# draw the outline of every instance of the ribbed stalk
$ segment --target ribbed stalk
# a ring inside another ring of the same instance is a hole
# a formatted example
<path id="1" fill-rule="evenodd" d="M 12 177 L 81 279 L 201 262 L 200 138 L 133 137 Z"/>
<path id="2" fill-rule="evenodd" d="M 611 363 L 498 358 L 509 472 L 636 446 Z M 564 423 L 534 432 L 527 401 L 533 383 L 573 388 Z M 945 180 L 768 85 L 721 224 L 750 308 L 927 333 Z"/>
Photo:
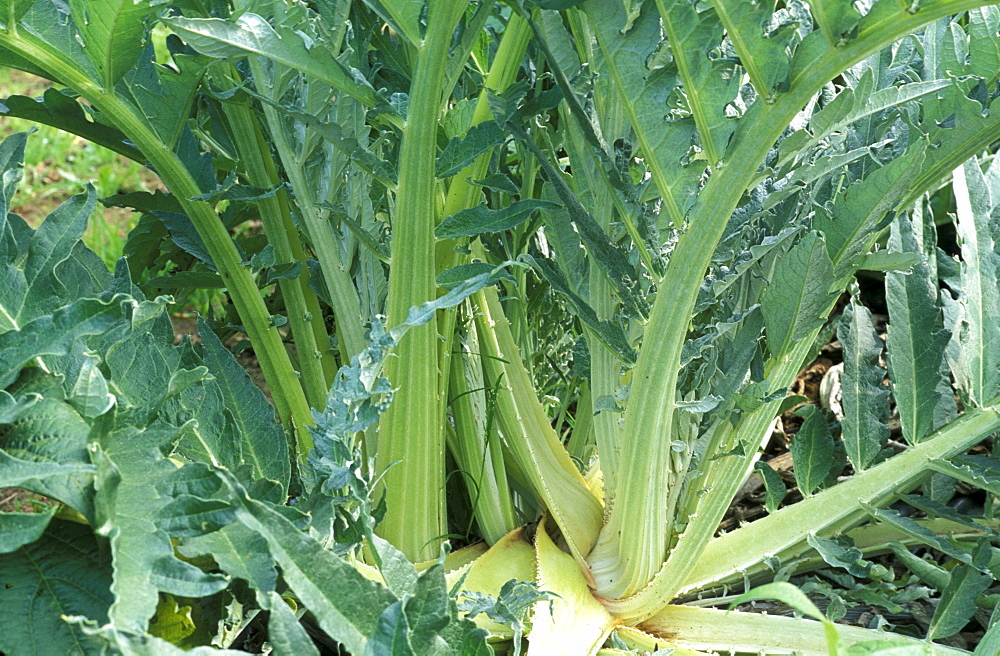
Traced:
<path id="1" fill-rule="evenodd" d="M 585 177 L 587 186 L 592 192 L 593 204 L 590 211 L 605 232 L 609 232 L 614 210 L 613 191 L 605 181 L 577 124 L 569 114 L 568 106 L 563 102 L 561 109 L 569 136 L 566 146 L 574 164 L 574 179 Z M 614 396 L 621 386 L 621 360 L 586 326 L 584 331 L 590 356 L 591 405 L 602 397 Z M 593 427 L 606 490 L 615 490 L 620 458 L 621 414 L 605 410 L 593 416 Z M 589 301 L 599 319 L 613 321 L 620 307 L 620 302 L 611 283 L 597 262 L 592 257 L 588 263 Z M 595 89 L 595 105 L 598 109 L 602 134 L 610 140 L 622 134 L 625 127 L 624 114 L 618 97 L 603 84 Z M 574 36 L 581 41 L 587 37 L 583 24 L 574 23 Z M 604 511 L 608 512 L 614 503 L 614 495 L 606 495 Z"/>
<path id="2" fill-rule="evenodd" d="M 521 360 L 508 323 L 502 314 L 496 288 L 488 287 L 473 296 L 476 313 L 476 321 L 486 381 L 500 381 L 496 396 L 497 414 L 501 430 L 518 468 L 527 480 L 535 497 L 542 502 L 559 526 L 573 556 L 583 565 L 585 556 L 593 546 L 602 522 L 603 508 L 586 485 L 561 442 L 536 395 L 535 388 Z M 473 244 L 474 255 L 485 257 L 480 243 Z"/>
<path id="3" fill-rule="evenodd" d="M 366 346 L 361 320 L 360 303 L 349 271 L 350 265 L 342 260 L 340 242 L 329 222 L 321 217 L 313 191 L 314 185 L 307 178 L 303 169 L 305 162 L 300 160 L 284 132 L 283 120 L 278 110 L 266 102 L 263 109 L 272 142 L 282 162 L 285 173 L 289 181 L 308 236 L 321 269 L 336 321 L 337 334 L 347 352 L 341 354 L 342 363 L 348 363 L 351 357 L 360 353 Z M 265 74 L 258 58 L 249 57 L 250 66 L 254 79 L 263 80 Z"/>
<path id="4" fill-rule="evenodd" d="M 308 271 L 303 250 L 286 205 L 276 196 L 257 201 L 264 230 L 278 263 L 301 262 L 302 274 L 296 279 L 280 279 L 278 283 L 285 301 L 288 318 L 299 359 L 302 384 L 309 404 L 314 408 L 322 409 L 325 404 L 328 388 L 323 366 L 323 359 L 332 360 L 329 343 L 314 292 L 307 285 Z M 248 105 L 231 103 L 226 106 L 226 112 L 231 124 L 233 137 L 244 173 L 249 183 L 262 188 L 271 188 L 279 182 L 273 167 L 268 168 L 264 155 L 267 150 L 257 121 Z"/>
<path id="5" fill-rule="evenodd" d="M 863 21 L 857 38 L 840 49 L 821 45 L 812 55 L 808 66 L 793 68 L 790 89 L 769 105 L 758 100 L 750 115 L 745 116 L 724 163 L 710 178 L 671 257 L 645 329 L 643 343 L 633 377 L 622 448 L 620 469 L 631 474 L 618 480 L 611 516 L 590 559 L 600 595 L 610 598 L 633 594 L 654 579 L 667 556 L 666 545 L 671 538 L 673 519 L 665 507 L 670 481 L 676 474 L 670 467 L 670 456 L 677 381 L 681 350 L 701 282 L 721 235 L 744 190 L 752 180 L 761 161 L 780 134 L 810 98 L 847 67 L 932 20 L 982 4 L 973 0 L 939 0 L 922 5 L 918 14 L 879 12 L 875 20 Z M 662 194 L 669 197 L 669 189 L 660 189 Z M 656 588 L 665 586 L 657 579 Z"/>
<path id="6" fill-rule="evenodd" d="M 441 422 L 437 331 L 435 322 L 409 330 L 396 348 L 394 357 L 387 362 L 385 374 L 397 390 L 392 403 L 379 422 L 376 469 L 385 472 L 382 489 L 388 513 L 379 526 L 379 533 L 414 561 L 437 557 L 440 539 L 446 531 L 444 476 L 444 430 Z M 387 305 L 387 323 L 392 326 L 402 323 L 411 307 L 436 298 L 435 228 L 435 180 L 436 140 L 449 45 L 465 4 L 456 0 L 443 0 L 429 4 L 426 37 L 419 49 L 410 89 L 407 120 L 402 137 L 396 210 L 392 228 L 392 256 Z"/>
<path id="7" fill-rule="evenodd" d="M 449 395 L 454 418 L 456 438 L 452 450 L 470 493 L 471 504 L 482 535 L 490 545 L 497 542 L 518 525 L 507 483 L 502 455 L 490 442 L 496 443 L 498 436 L 495 413 L 490 408 L 487 392 L 491 387 L 490 381 L 484 381 L 478 338 L 474 324 L 470 324 L 465 332 L 460 351 L 452 358 Z"/>
<path id="8" fill-rule="evenodd" d="M 526 21 L 518 14 L 513 14 L 507 24 L 470 121 L 470 127 L 480 124 L 493 118 L 488 101 L 489 92 L 500 94 L 515 81 L 530 37 L 530 30 Z M 491 154 L 487 152 L 481 155 L 472 163 L 450 179 L 450 183 L 441 216 L 446 217 L 478 204 L 481 194 L 480 188 L 468 181 L 484 178 L 487 172 Z M 442 401 L 446 398 L 449 384 L 448 376 L 451 369 L 450 360 L 453 356 L 456 311 L 450 310 L 439 314 L 438 329 L 443 339 L 439 351 L 439 369 L 442 373 L 439 387 Z M 436 245 L 437 272 L 441 272 L 459 263 L 458 240 L 439 240 Z M 444 421 L 447 410 L 443 402 L 438 416 Z"/>
<path id="9" fill-rule="evenodd" d="M 51 50 L 48 44 L 32 39 L 29 34 L 22 32 L 17 35 L 0 34 L 0 45 L 52 74 L 93 105 L 112 124 L 119 128 L 144 155 L 176 198 L 196 228 L 228 289 L 233 303 L 252 343 L 262 371 L 269 386 L 281 422 L 295 439 L 292 446 L 303 452 L 313 445 L 306 426 L 312 423 L 310 409 L 277 329 L 271 326 L 268 312 L 248 268 L 244 265 L 231 237 L 210 204 L 189 199 L 204 192 L 175 153 L 154 134 L 134 107 L 114 93 L 103 89 L 79 71 L 75 64 L 64 59 L 61 53 Z"/>
<path id="10" fill-rule="evenodd" d="M 494 119 L 488 101 L 489 93 L 501 94 L 515 81 L 531 35 L 531 30 L 526 20 L 518 14 L 514 13 L 507 24 L 485 82 L 484 89 L 480 94 L 469 127 Z M 468 181 L 484 178 L 487 172 L 491 153 L 484 153 L 471 164 L 451 178 L 443 213 L 443 218 L 478 204 L 481 193 L 481 188 Z M 455 240 L 441 240 L 437 245 L 438 271 L 457 265 L 458 255 L 455 250 Z"/>

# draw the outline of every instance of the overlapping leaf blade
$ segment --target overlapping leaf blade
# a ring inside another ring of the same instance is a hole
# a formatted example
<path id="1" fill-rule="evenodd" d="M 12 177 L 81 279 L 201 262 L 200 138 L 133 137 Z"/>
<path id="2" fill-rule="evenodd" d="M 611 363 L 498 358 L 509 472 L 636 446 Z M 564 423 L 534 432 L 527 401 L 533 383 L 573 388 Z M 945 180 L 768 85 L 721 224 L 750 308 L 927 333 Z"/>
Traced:
<path id="1" fill-rule="evenodd" d="M 734 63 L 723 58 L 709 59 L 709 53 L 720 46 L 724 28 L 712 9 L 699 11 L 695 4 L 685 1 L 669 3 L 659 0 L 657 4 L 664 28 L 670 41 L 670 45 L 691 113 L 698 128 L 700 140 L 713 167 L 723 156 L 735 123 L 725 112 L 726 107 L 736 95 L 739 85 Z"/>
<path id="2" fill-rule="evenodd" d="M 158 11 L 155 3 L 132 0 L 69 0 L 71 15 L 82 37 L 85 52 L 101 76 L 104 88 L 111 91 L 129 69 L 133 67 L 143 49 L 143 40 L 146 19 Z"/>
<path id="3" fill-rule="evenodd" d="M 771 283 L 761 300 L 766 329 L 768 347 L 774 357 L 782 354 L 825 320 L 825 314 L 832 302 L 833 269 L 823 236 L 811 231 L 778 262 Z"/>
<path id="4" fill-rule="evenodd" d="M 1000 170 L 995 166 L 991 167 L 988 178 L 983 175 L 975 157 L 955 173 L 953 185 L 958 209 L 956 225 L 960 236 L 962 253 L 960 303 L 963 310 L 959 329 L 960 361 L 952 365 L 959 385 L 976 404 L 985 405 L 992 402 L 1000 393 L 1000 333 L 996 328 L 1000 323 L 1000 202 L 995 198 L 1000 190 Z"/>
<path id="5" fill-rule="evenodd" d="M 678 86 L 677 74 L 671 69 L 648 70 L 647 63 L 658 47 L 660 30 L 659 17 L 652 3 L 644 3 L 636 21 L 631 21 L 622 3 L 590 0 L 582 5 L 589 18 L 604 57 L 604 64 L 635 133 L 636 139 L 665 205 L 668 217 L 679 225 L 694 202 L 699 179 L 707 162 L 698 159 L 685 166 L 684 158 L 693 143 L 696 127 L 694 119 L 668 120 L 664 107 L 671 92 Z"/>
<path id="6" fill-rule="evenodd" d="M 303 34 L 289 28 L 276 29 L 263 18 L 253 13 L 245 13 L 234 22 L 213 18 L 203 19 L 174 17 L 165 22 L 194 48 L 208 56 L 220 58 L 242 57 L 249 54 L 264 56 L 329 84 L 354 98 L 366 106 L 375 106 L 376 94 L 369 84 L 347 69 L 322 47 L 309 48 Z"/>
<path id="7" fill-rule="evenodd" d="M 937 305 L 936 284 L 931 278 L 928 264 L 924 260 L 913 267 L 912 273 L 890 272 L 886 274 L 886 297 L 889 313 L 889 325 L 887 331 L 888 361 L 893 394 L 899 413 L 904 436 L 910 444 L 918 442 L 934 428 L 935 410 L 941 400 L 940 385 L 945 348 L 951 333 L 944 328 L 941 309 Z M 912 224 L 905 214 L 900 214 L 892 226 L 890 249 L 923 254 L 923 235 L 918 239 L 914 232 L 923 230 L 922 223 Z"/>
<path id="8" fill-rule="evenodd" d="M 861 305 L 855 294 L 845 311 L 838 330 L 838 336 L 843 348 L 844 372 L 842 379 L 844 417 L 841 423 L 847 456 L 857 471 L 865 469 L 875 460 L 889 436 L 888 417 L 888 392 L 882 384 L 886 371 L 878 363 L 884 346 L 875 331 L 873 317 L 868 309 Z"/>
<path id="9" fill-rule="evenodd" d="M 110 589 L 110 565 L 88 526 L 54 519 L 41 540 L 24 546 L 11 553 L 0 555 L 0 570 L 3 583 L 0 587 L 0 604 L 5 609 L 0 615 L 0 649 L 6 653 L 35 655 L 76 652 L 89 656 L 103 653 L 99 642 L 88 637 L 77 627 L 65 622 L 61 615 L 85 615 L 101 622 L 107 621 L 108 608 L 113 599 Z"/>

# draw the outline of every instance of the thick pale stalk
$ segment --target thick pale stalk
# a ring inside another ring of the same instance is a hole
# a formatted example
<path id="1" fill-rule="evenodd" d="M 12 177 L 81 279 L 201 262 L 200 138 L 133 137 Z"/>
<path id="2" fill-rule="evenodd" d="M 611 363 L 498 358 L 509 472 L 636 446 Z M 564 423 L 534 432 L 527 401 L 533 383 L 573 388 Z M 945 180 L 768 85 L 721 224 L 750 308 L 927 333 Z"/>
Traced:
<path id="1" fill-rule="evenodd" d="M 666 558 L 674 518 L 665 511 L 669 480 L 675 474 L 669 468 L 676 386 L 681 351 L 700 284 L 730 216 L 771 146 L 797 113 L 824 84 L 851 65 L 935 19 L 987 3 L 970 0 L 941 0 L 924 4 L 912 15 L 890 0 L 881 0 L 859 27 L 858 37 L 839 49 L 815 38 L 799 47 L 789 90 L 777 96 L 773 104 L 758 102 L 743 119 L 722 167 L 711 176 L 690 216 L 688 228 L 674 249 L 650 316 L 633 379 L 623 438 L 620 469 L 631 474 L 619 479 L 611 515 L 591 558 L 599 593 L 609 598 L 633 594 L 655 578 Z M 669 195 L 669 189 L 661 189 L 661 194 Z"/>
<path id="2" fill-rule="evenodd" d="M 505 29 L 470 121 L 470 128 L 492 119 L 493 115 L 488 100 L 490 93 L 501 94 L 516 80 L 530 35 L 529 24 L 518 14 L 513 14 Z M 491 155 L 487 151 L 450 179 L 448 190 L 441 217 L 447 217 L 474 206 L 481 200 L 481 188 L 469 182 L 486 176 Z M 448 387 L 448 373 L 451 368 L 449 362 L 454 350 L 455 321 L 456 311 L 450 310 L 439 315 L 438 330 L 443 339 L 439 352 L 441 377 L 441 399 L 445 398 Z M 460 256 L 456 248 L 466 240 L 439 240 L 436 245 L 437 272 L 441 272 L 459 263 Z M 442 404 L 440 413 L 441 421 L 445 418 L 447 408 Z"/>
<path id="3" fill-rule="evenodd" d="M 263 227 L 278 263 L 301 262 L 302 272 L 297 279 L 280 279 L 278 283 L 286 304 L 288 319 L 296 346 L 303 386 L 309 403 L 313 408 L 323 409 L 329 387 L 324 372 L 323 359 L 332 360 L 329 343 L 314 292 L 307 285 L 308 270 L 303 250 L 285 204 L 276 195 L 258 202 Z M 273 165 L 269 168 L 264 156 L 267 151 L 259 126 L 249 107 L 241 104 L 231 103 L 225 107 L 233 129 L 232 133 L 248 183 L 263 188 L 269 188 L 279 183 Z M 323 341 L 318 343 L 317 336 Z"/>
<path id="4" fill-rule="evenodd" d="M 280 419 L 295 441 L 292 446 L 304 451 L 313 445 L 306 426 L 312 423 L 310 409 L 277 329 L 271 326 L 270 317 L 248 268 L 243 264 L 234 242 L 211 205 L 206 202 L 189 200 L 204 192 L 176 154 L 156 136 L 133 106 L 113 92 L 103 89 L 47 44 L 32 38 L 28 32 L 13 34 L 0 32 L 0 45 L 48 72 L 78 93 L 104 115 L 109 122 L 119 128 L 144 155 L 176 198 L 196 228 L 226 285 L 253 346 L 264 376 L 269 386 Z"/>
<path id="5" fill-rule="evenodd" d="M 586 569 L 584 558 L 593 546 L 602 521 L 603 510 L 598 500 L 589 489 L 562 444 L 537 397 L 531 379 L 521 361 L 508 323 L 500 312 L 500 304 L 496 288 L 488 287 L 472 297 L 477 310 L 476 321 L 486 380 L 501 381 L 496 400 L 498 421 L 515 463 L 527 480 L 535 497 L 542 502 L 558 525 L 574 558 Z M 482 246 L 476 241 L 473 254 L 482 254 Z"/>
<path id="6" fill-rule="evenodd" d="M 507 481 L 502 456 L 498 451 L 496 418 L 488 403 L 487 390 L 491 389 L 492 382 L 484 381 L 478 337 L 474 323 L 468 327 L 461 348 L 451 359 L 450 400 L 454 418 L 456 438 L 451 450 L 468 488 L 474 513 L 482 535 L 488 543 L 494 544 L 518 526 Z"/>
<path id="7" fill-rule="evenodd" d="M 410 330 L 396 347 L 395 356 L 387 362 L 386 375 L 397 391 L 392 404 L 379 422 L 376 471 L 385 471 L 382 488 L 388 513 L 379 526 L 379 533 L 414 561 L 437 557 L 440 539 L 446 532 L 444 485 L 444 431 L 440 421 L 441 396 L 439 382 L 437 325 L 433 322 Z M 430 4 L 426 37 L 419 49 L 410 89 L 407 121 L 402 136 L 396 211 L 393 220 L 392 257 L 387 306 L 387 322 L 391 327 L 404 321 L 410 308 L 435 298 L 435 167 L 438 118 L 441 108 L 450 38 L 466 4 L 455 0 L 444 0 Z"/>
<path id="8" fill-rule="evenodd" d="M 603 229 L 609 233 L 614 209 L 614 192 L 605 181 L 590 155 L 590 149 L 564 102 L 561 109 L 569 135 L 566 146 L 570 153 L 570 161 L 583 163 L 574 167 L 574 179 L 585 177 L 593 199 L 592 214 Z M 590 356 L 591 403 L 588 412 L 593 413 L 593 403 L 603 397 L 614 396 L 621 386 L 621 362 L 616 354 L 595 336 L 592 330 L 585 327 L 584 331 Z M 616 412 L 604 410 L 593 416 L 593 427 L 606 489 L 615 490 L 620 457 L 621 415 Z M 588 263 L 589 301 L 600 320 L 613 320 L 621 306 L 611 282 L 592 257 Z M 602 134 L 611 140 L 620 136 L 625 128 L 624 114 L 618 94 L 609 93 L 608 85 L 600 84 L 595 91 L 595 104 L 598 109 Z M 614 505 L 614 495 L 608 495 L 605 500 L 606 512 Z M 577 29 L 577 38 L 582 40 L 581 29 Z"/>
<path id="9" fill-rule="evenodd" d="M 357 292 L 350 274 L 350 265 L 341 258 L 341 245 L 330 223 L 320 215 L 313 192 L 314 186 L 307 178 L 303 170 L 305 162 L 300 159 L 286 137 L 283 126 L 283 118 L 278 110 L 268 102 L 262 106 L 274 146 L 283 164 L 284 171 L 290 183 L 308 235 L 321 269 L 336 321 L 337 335 L 346 350 L 341 356 L 342 364 L 349 363 L 351 357 L 360 353 L 366 347 Z M 251 56 L 248 61 L 255 79 L 263 79 L 264 72 L 259 59 Z"/>

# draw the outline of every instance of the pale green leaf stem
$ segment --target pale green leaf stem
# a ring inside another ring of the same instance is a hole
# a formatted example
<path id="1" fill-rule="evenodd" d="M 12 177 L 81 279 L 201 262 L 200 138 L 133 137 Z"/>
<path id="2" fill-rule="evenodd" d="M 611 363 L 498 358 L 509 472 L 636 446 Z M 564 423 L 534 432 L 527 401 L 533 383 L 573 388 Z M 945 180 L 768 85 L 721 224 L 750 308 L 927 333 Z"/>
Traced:
<path id="1" fill-rule="evenodd" d="M 479 335 L 485 373 L 488 380 L 500 381 L 496 400 L 498 420 L 508 448 L 537 498 L 542 501 L 563 533 L 572 555 L 585 568 L 584 556 L 591 551 L 601 525 L 603 512 L 599 502 L 588 488 L 561 442 L 537 397 L 529 375 L 521 361 L 507 320 L 500 312 L 500 302 L 495 288 L 487 287 L 473 297 L 477 309 L 476 324 Z M 474 246 L 474 253 L 484 254 L 478 241 Z"/>
<path id="2" fill-rule="evenodd" d="M 489 103 L 490 94 L 501 94 L 516 80 L 531 33 L 526 20 L 516 12 L 510 17 L 474 108 L 469 129 L 494 119 Z M 480 188 L 469 181 L 480 179 L 487 175 L 492 149 L 479 155 L 469 164 L 450 177 L 441 217 L 449 217 L 477 205 L 481 196 Z M 441 402 L 439 420 L 443 425 L 447 411 L 446 402 L 449 397 L 450 377 L 458 370 L 452 361 L 456 353 L 456 311 L 446 311 L 439 314 L 437 329 L 442 338 L 439 350 L 440 394 Z M 507 507 L 510 503 L 498 434 L 495 429 L 487 437 L 492 444 L 487 448 L 492 462 L 485 465 L 487 472 L 492 471 L 493 480 L 498 487 L 498 499 L 483 499 L 482 503 L 490 505 L 481 511 L 489 515 L 488 524 L 499 527 L 505 525 L 509 519 Z M 437 240 L 435 247 L 437 272 L 453 268 L 459 261 L 458 247 L 466 242 L 466 238 Z M 480 449 L 478 436 L 460 428 L 456 433 L 456 450 L 476 452 Z M 459 416 L 465 417 L 465 411 L 460 405 L 453 408 L 458 421 Z M 468 439 L 474 443 L 465 444 Z M 500 411 L 494 407 L 493 413 Z"/>
<path id="3" fill-rule="evenodd" d="M 321 409 L 325 403 L 329 385 L 324 369 L 324 361 L 332 366 L 329 340 L 315 293 L 308 286 L 304 251 L 281 191 L 281 195 L 258 200 L 262 223 L 269 242 L 273 247 L 276 261 L 282 263 L 301 262 L 303 273 L 296 279 L 279 278 L 278 284 L 286 301 L 288 318 L 297 349 L 304 391 L 311 407 Z M 267 150 L 260 127 L 248 105 L 231 103 L 226 106 L 226 112 L 232 125 L 233 138 L 249 183 L 260 188 L 273 188 L 278 182 L 273 163 L 266 161 L 263 155 Z"/>
<path id="4" fill-rule="evenodd" d="M 364 337 L 358 293 L 350 276 L 350 263 L 342 261 L 340 241 L 329 222 L 322 217 L 317 203 L 321 200 L 315 197 L 315 185 L 310 182 L 304 171 L 305 162 L 298 155 L 286 131 L 284 118 L 275 104 L 281 99 L 272 97 L 262 107 L 273 145 L 283 165 L 304 223 L 306 233 L 313 246 L 316 257 L 319 262 L 336 321 L 338 338 L 343 346 L 342 363 L 347 364 L 352 357 L 362 352 L 366 345 Z M 273 50 L 253 50 L 247 61 L 252 74 L 257 83 L 257 91 L 265 95 L 275 90 L 265 88 L 264 80 L 269 79 L 260 57 L 274 57 Z M 315 62 L 309 63 L 301 52 L 286 59 L 276 58 L 279 62 L 303 73 L 314 74 Z M 371 103 L 371 96 L 361 93 L 366 87 L 351 84 L 351 88 L 359 91 L 355 95 Z M 339 73 L 331 80 L 320 77 L 331 84 L 340 81 Z"/>
<path id="5" fill-rule="evenodd" d="M 270 387 L 280 420 L 297 444 L 308 448 L 312 442 L 305 427 L 312 422 L 307 401 L 295 374 L 277 329 L 271 325 L 268 312 L 249 271 L 244 265 L 232 239 L 210 204 L 190 199 L 204 192 L 175 153 L 162 142 L 135 108 L 121 97 L 103 89 L 60 52 L 47 43 L 25 32 L 16 35 L 0 34 L 0 45 L 42 69 L 50 72 L 77 92 L 124 132 L 146 157 L 179 201 L 198 231 L 227 286 L 256 352 L 261 368 Z"/>
<path id="6" fill-rule="evenodd" d="M 384 473 L 382 488 L 388 513 L 378 529 L 382 536 L 413 560 L 430 559 L 438 553 L 438 542 L 446 531 L 444 484 L 444 428 L 441 421 L 441 399 L 437 328 L 434 322 L 411 330 L 400 342 L 386 368 L 386 376 L 398 390 L 392 403 L 379 422 L 376 470 Z M 437 188 L 435 182 L 436 136 L 451 36 L 466 5 L 456 0 L 446 0 L 430 5 L 426 36 L 418 52 L 410 89 L 408 113 L 402 139 L 396 212 L 393 217 L 392 261 L 387 304 L 388 325 L 403 323 L 410 308 L 436 298 L 434 229 L 437 215 Z"/>
<path id="7" fill-rule="evenodd" d="M 726 164 L 710 177 L 688 221 L 689 226 L 673 251 L 660 288 L 671 290 L 670 294 L 657 294 L 645 332 L 645 339 L 635 368 L 622 448 L 621 467 L 631 475 L 620 480 L 615 503 L 598 547 L 589 560 L 601 574 L 595 574 L 602 593 L 614 585 L 614 597 L 637 592 L 661 570 L 669 537 L 671 521 L 649 498 L 666 498 L 672 422 L 663 420 L 675 407 L 677 372 L 689 321 L 705 271 L 734 208 L 774 142 L 799 111 L 825 83 L 854 63 L 932 20 L 986 3 L 966 0 L 943 0 L 923 5 L 915 15 L 904 11 L 892 0 L 880 0 L 860 23 L 858 37 L 837 50 L 819 33 L 812 34 L 799 45 L 791 70 L 789 90 L 774 96 L 769 104 L 759 99 L 742 118 L 724 159 Z M 689 525 L 684 535 L 684 558 L 675 563 L 678 551 L 673 552 L 669 569 L 684 572 L 693 564 L 717 523 L 710 528 L 701 528 L 710 522 L 701 511 L 699 523 Z M 673 575 L 659 577 L 652 587 L 661 591 L 653 596 L 662 604 L 670 599 L 680 583 Z M 774 364 L 781 366 L 793 359 L 792 373 L 775 379 L 790 380 L 805 355 L 797 348 Z M 747 431 L 747 435 L 760 435 L 771 419 L 763 425 Z M 655 602 L 644 606 L 642 613 L 655 611 Z M 715 494 L 730 486 L 726 477 L 727 484 L 713 489 Z"/>
<path id="8" fill-rule="evenodd" d="M 458 353 L 452 355 L 449 393 L 456 434 L 452 451 L 470 492 L 471 500 L 480 530 L 488 543 L 494 544 L 518 525 L 507 480 L 498 438 L 499 434 L 495 412 L 490 408 L 487 394 L 493 387 L 488 387 L 484 378 L 478 338 L 475 325 L 470 321 Z"/>
<path id="9" fill-rule="evenodd" d="M 862 501 L 875 505 L 884 503 L 917 484 L 927 473 L 926 463 L 930 460 L 945 459 L 960 453 L 1000 428 L 1000 408 L 986 408 L 969 411 L 918 445 L 835 486 L 799 503 L 792 505 L 740 529 L 710 541 L 691 569 L 680 573 L 684 580 L 679 589 L 680 594 L 707 586 L 733 572 L 748 569 L 765 554 L 778 556 L 784 561 L 792 559 L 810 549 L 803 539 L 801 526 L 808 525 L 814 533 L 832 533 L 846 530 L 866 519 L 857 502 Z M 646 596 L 654 585 L 633 599 L 624 601 L 634 608 L 641 597 Z M 624 602 L 612 602 L 609 608 L 625 610 Z M 643 611 L 635 619 L 645 616 Z"/>
<path id="10" fill-rule="evenodd" d="M 158 10 L 151 3 L 132 0 L 70 0 L 69 4 L 72 17 L 84 40 L 86 54 L 101 75 L 104 89 L 110 92 L 133 64 L 143 49 L 144 20 Z"/>

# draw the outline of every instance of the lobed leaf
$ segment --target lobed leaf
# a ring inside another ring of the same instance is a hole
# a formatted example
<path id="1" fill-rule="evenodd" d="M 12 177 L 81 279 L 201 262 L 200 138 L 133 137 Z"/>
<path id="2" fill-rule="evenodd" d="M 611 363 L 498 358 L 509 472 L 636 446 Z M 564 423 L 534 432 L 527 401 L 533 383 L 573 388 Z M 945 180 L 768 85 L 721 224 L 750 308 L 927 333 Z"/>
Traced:
<path id="1" fill-rule="evenodd" d="M 64 621 L 61 615 L 84 615 L 101 622 L 106 621 L 113 598 L 109 588 L 110 579 L 109 564 L 88 526 L 54 519 L 40 540 L 25 545 L 13 552 L 0 555 L 0 605 L 5 609 L 0 615 L 0 650 L 13 656 L 44 656 L 54 653 L 79 653 L 89 656 L 104 653 L 99 642 L 85 634 L 79 627 Z"/>
<path id="2" fill-rule="evenodd" d="M 556 208 L 558 205 L 549 201 L 533 199 L 517 200 L 507 207 L 496 209 L 488 209 L 484 204 L 463 210 L 442 220 L 437 226 L 434 233 L 438 239 L 451 239 L 474 236 L 485 233 L 493 233 L 509 230 L 521 224 L 535 212 Z"/>
<path id="3" fill-rule="evenodd" d="M 958 362 L 952 365 L 959 387 L 978 405 L 989 405 L 1000 395 L 1000 332 L 996 328 L 1000 323 L 1000 200 L 993 198 L 1000 188 L 995 181 L 1000 179 L 1000 169 L 991 166 L 988 178 L 984 175 L 975 157 L 955 173 L 953 180 L 957 209 L 957 226 L 962 252 L 960 304 L 962 308 L 961 323 L 958 329 L 961 348 Z"/>
<path id="4" fill-rule="evenodd" d="M 131 0 L 68 0 L 72 18 L 82 38 L 85 52 L 99 73 L 105 90 L 110 92 L 127 72 L 134 67 L 143 49 L 143 39 L 146 29 L 145 21 L 159 11 L 154 3 Z"/>
<path id="5" fill-rule="evenodd" d="M 844 374 L 841 378 L 844 417 L 841 422 L 843 438 L 848 458 L 857 471 L 864 470 L 874 462 L 889 438 L 888 415 L 888 392 L 882 384 L 886 371 L 878 364 L 884 346 L 875 330 L 873 318 L 869 310 L 859 303 L 856 289 L 850 304 L 845 310 L 838 328 L 838 337 L 843 347 Z"/>
<path id="6" fill-rule="evenodd" d="M 233 430 L 230 438 L 240 441 L 242 458 L 253 466 L 254 477 L 278 481 L 282 490 L 286 490 L 291 475 L 288 442 L 281 427 L 275 419 L 274 410 L 258 387 L 253 384 L 248 375 L 203 320 L 199 320 L 198 331 L 201 338 L 203 362 L 214 375 L 216 384 L 220 390 L 225 414 L 231 419 Z"/>
<path id="7" fill-rule="evenodd" d="M 486 121 L 470 128 L 464 137 L 453 137 L 437 158 L 435 175 L 440 178 L 450 177 L 454 175 L 473 162 L 476 158 L 490 150 L 504 140 L 505 134 L 498 121 Z"/>
<path id="8" fill-rule="evenodd" d="M 768 349 L 775 358 L 787 352 L 796 343 L 824 322 L 825 314 L 832 303 L 834 294 L 831 290 L 833 279 L 833 267 L 827 251 L 824 237 L 815 232 L 809 232 L 777 263 L 771 283 L 762 297 L 761 304 L 765 322 Z"/>
<path id="9" fill-rule="evenodd" d="M 928 264 L 924 261 L 915 265 L 912 273 L 889 272 L 886 276 L 886 297 L 889 313 L 889 325 L 887 329 L 887 356 L 893 395 L 896 402 L 905 439 L 911 444 L 916 443 L 934 429 L 935 410 L 941 399 L 942 364 L 946 345 L 951 333 L 944 328 L 942 313 L 936 302 L 937 298 L 936 283 L 931 278 Z M 893 222 L 889 248 L 920 253 L 924 250 L 914 233 L 920 227 L 912 225 L 903 213 Z"/>
<path id="10" fill-rule="evenodd" d="M 949 582 L 942 592 L 941 598 L 930 621 L 927 636 L 928 640 L 947 638 L 959 632 L 971 619 L 978 610 L 977 599 L 993 584 L 993 575 L 984 571 L 990 563 L 991 552 L 988 541 L 981 540 L 972 555 L 972 563 L 958 565 L 951 573 Z"/>
<path id="11" fill-rule="evenodd" d="M 376 104 L 376 94 L 370 85 L 353 70 L 349 70 L 335 58 L 335 54 L 317 44 L 315 48 L 303 33 L 284 27 L 275 28 L 263 18 L 253 13 L 244 13 L 233 22 L 215 18 L 190 18 L 174 17 L 164 21 L 169 27 L 203 55 L 223 59 L 256 55 L 270 59 L 322 81 L 343 92 L 370 108 Z"/>

